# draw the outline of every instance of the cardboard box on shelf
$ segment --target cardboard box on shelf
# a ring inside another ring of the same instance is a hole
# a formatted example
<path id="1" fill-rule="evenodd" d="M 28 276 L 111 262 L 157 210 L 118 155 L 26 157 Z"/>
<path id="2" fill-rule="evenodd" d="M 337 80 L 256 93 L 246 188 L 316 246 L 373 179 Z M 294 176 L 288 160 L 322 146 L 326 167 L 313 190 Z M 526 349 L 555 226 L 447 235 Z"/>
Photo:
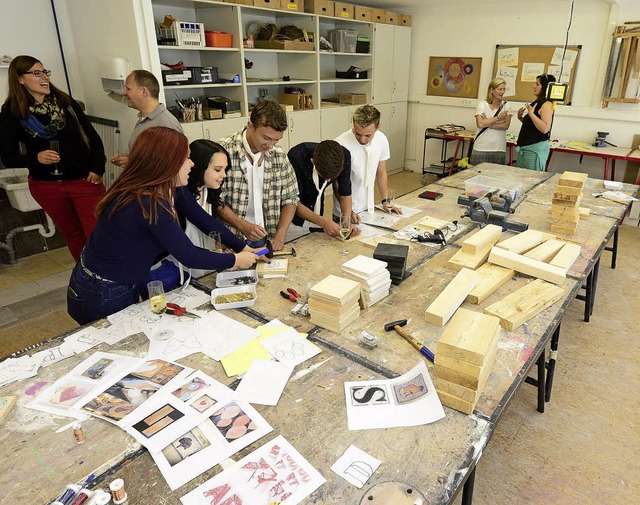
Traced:
<path id="1" fill-rule="evenodd" d="M 304 0 L 280 0 L 279 8 L 286 11 L 293 12 L 304 12 Z"/>
<path id="2" fill-rule="evenodd" d="M 245 5 L 249 5 L 253 6 L 254 4 L 254 0 L 222 0 L 226 3 L 231 3 Z"/>
<path id="3" fill-rule="evenodd" d="M 254 47 L 258 49 L 277 49 L 286 50 L 309 51 L 314 51 L 314 42 L 298 41 L 291 41 L 269 40 L 254 40 Z"/>
<path id="4" fill-rule="evenodd" d="M 366 94 L 340 93 L 338 96 L 340 105 L 341 104 L 358 105 L 367 104 Z"/>
<path id="5" fill-rule="evenodd" d="M 397 14 L 397 24 L 402 26 L 406 26 L 410 27 L 411 25 L 411 16 L 408 14 Z"/>
<path id="6" fill-rule="evenodd" d="M 355 12 L 354 5 L 340 2 L 335 2 L 335 11 L 334 16 L 338 18 L 347 19 L 354 19 Z"/>
<path id="7" fill-rule="evenodd" d="M 354 15 L 354 19 L 362 21 L 372 22 L 372 8 L 356 5 L 355 6 Z"/>
<path id="8" fill-rule="evenodd" d="M 391 11 L 385 11 L 385 23 L 388 24 L 396 25 L 399 14 L 397 12 Z"/>
<path id="9" fill-rule="evenodd" d="M 275 9 L 279 9 L 280 7 L 280 0 L 253 0 L 253 5 L 257 7 L 262 7 Z"/>
<path id="10" fill-rule="evenodd" d="M 305 12 L 322 15 L 329 16 L 334 16 L 335 9 L 335 5 L 334 1 L 330 0 L 306 0 L 305 5 Z"/>
<path id="11" fill-rule="evenodd" d="M 372 13 L 372 17 L 371 21 L 373 22 L 380 23 L 386 23 L 386 11 L 382 9 L 371 9 Z"/>

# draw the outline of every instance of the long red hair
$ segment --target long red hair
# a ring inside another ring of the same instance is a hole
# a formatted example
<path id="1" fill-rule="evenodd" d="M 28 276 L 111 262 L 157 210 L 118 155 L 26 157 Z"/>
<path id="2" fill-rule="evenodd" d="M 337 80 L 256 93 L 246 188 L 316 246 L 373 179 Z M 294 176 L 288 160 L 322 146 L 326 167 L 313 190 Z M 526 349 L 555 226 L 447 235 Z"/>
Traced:
<path id="1" fill-rule="evenodd" d="M 150 224 L 157 221 L 158 205 L 170 213 L 177 219 L 177 215 L 173 206 L 177 176 L 182 165 L 188 157 L 189 147 L 187 137 L 178 131 L 165 127 L 154 127 L 143 131 L 136 140 L 131 150 L 126 167 L 96 207 L 96 215 L 100 216 L 112 202 L 116 201 L 109 214 L 109 218 L 118 210 L 127 206 L 136 199 L 140 206 L 144 217 Z M 143 204 L 143 197 L 149 197 L 148 207 Z"/>

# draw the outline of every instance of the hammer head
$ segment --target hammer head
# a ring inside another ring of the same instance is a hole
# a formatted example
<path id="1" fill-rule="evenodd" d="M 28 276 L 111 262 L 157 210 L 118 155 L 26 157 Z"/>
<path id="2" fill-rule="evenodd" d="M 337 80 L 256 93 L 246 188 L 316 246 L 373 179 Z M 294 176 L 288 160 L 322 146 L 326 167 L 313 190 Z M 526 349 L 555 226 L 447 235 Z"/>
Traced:
<path id="1" fill-rule="evenodd" d="M 393 331 L 396 326 L 400 326 L 401 327 L 406 325 L 408 320 L 406 319 L 402 319 L 404 320 L 399 320 L 387 323 L 384 326 L 384 330 L 388 332 L 389 331 Z"/>

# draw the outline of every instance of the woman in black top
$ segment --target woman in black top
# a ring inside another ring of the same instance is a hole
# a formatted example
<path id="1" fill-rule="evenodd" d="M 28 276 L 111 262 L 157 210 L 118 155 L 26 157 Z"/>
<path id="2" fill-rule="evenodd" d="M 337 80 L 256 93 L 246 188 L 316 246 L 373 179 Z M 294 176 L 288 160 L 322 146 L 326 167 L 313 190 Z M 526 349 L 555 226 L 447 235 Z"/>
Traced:
<path id="1" fill-rule="evenodd" d="M 101 139 L 76 101 L 49 82 L 50 72 L 34 57 L 22 55 L 13 59 L 8 69 L 9 93 L 0 113 L 0 156 L 4 165 L 8 167 L 27 167 L 29 171 L 29 189 L 35 200 L 51 218 L 62 234 L 72 255 L 76 261 L 96 223 L 95 206 L 106 191 L 102 182 L 106 159 Z"/>
<path id="2" fill-rule="evenodd" d="M 548 74 L 542 74 L 537 76 L 533 91 L 537 99 L 518 110 L 517 117 L 522 123 L 517 143 L 517 150 L 518 154 L 516 166 L 541 171 L 545 171 L 550 150 L 549 139 L 553 118 L 553 111 L 552 102 L 547 100 L 546 96 L 548 83 L 556 81 L 555 76 Z"/>

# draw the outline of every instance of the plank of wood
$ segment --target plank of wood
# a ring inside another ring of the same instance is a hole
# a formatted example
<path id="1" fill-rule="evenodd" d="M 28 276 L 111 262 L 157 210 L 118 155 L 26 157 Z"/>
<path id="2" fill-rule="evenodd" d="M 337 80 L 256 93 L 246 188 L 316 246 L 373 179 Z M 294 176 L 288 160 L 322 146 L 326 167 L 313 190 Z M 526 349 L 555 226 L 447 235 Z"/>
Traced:
<path id="1" fill-rule="evenodd" d="M 524 256 L 544 262 L 548 262 L 562 249 L 566 242 L 561 241 L 556 239 L 551 239 L 544 242 L 532 250 L 527 252 Z"/>
<path id="2" fill-rule="evenodd" d="M 0 424 L 2 423 L 10 412 L 14 405 L 16 401 L 17 397 L 13 395 L 8 396 L 0 396 Z"/>
<path id="3" fill-rule="evenodd" d="M 453 223 L 449 221 L 442 220 L 431 216 L 427 216 L 415 223 L 413 226 L 420 228 L 424 228 L 431 232 L 437 229 L 442 229 L 447 227 Z"/>
<path id="4" fill-rule="evenodd" d="M 565 171 L 560 177 L 559 181 L 559 185 L 570 187 L 582 188 L 588 178 L 588 174 L 570 171 Z"/>
<path id="5" fill-rule="evenodd" d="M 427 321 L 440 326 L 444 326 L 453 315 L 479 280 L 479 276 L 475 271 L 465 268 L 463 268 L 444 289 L 425 311 L 425 318 Z"/>
<path id="6" fill-rule="evenodd" d="M 528 251 L 545 241 L 554 238 L 552 235 L 538 230 L 529 229 L 505 240 L 499 242 L 494 246 L 517 254 L 520 254 Z"/>
<path id="7" fill-rule="evenodd" d="M 577 188 L 565 186 L 558 185 L 555 189 L 553 195 L 553 200 L 558 200 L 576 202 L 582 193 L 582 188 Z"/>
<path id="8" fill-rule="evenodd" d="M 311 287 L 310 295 L 342 303 L 358 298 L 360 293 L 360 283 L 353 280 L 333 275 L 329 275 Z"/>
<path id="9" fill-rule="evenodd" d="M 444 391 L 437 391 L 442 405 L 449 407 L 465 414 L 472 414 L 475 407 L 475 402 L 469 402 Z"/>
<path id="10" fill-rule="evenodd" d="M 622 75 L 621 90 L 620 96 L 623 97 L 626 95 L 632 68 L 636 56 L 638 39 L 635 37 L 629 39 L 630 41 L 630 50 L 628 56 L 628 60 L 626 68 Z"/>
<path id="11" fill-rule="evenodd" d="M 623 39 L 622 43 L 623 49 L 623 54 L 621 55 L 622 61 L 622 68 L 620 73 L 621 81 L 627 70 L 628 62 L 631 45 L 631 39 Z M 624 98 L 625 88 L 623 88 L 622 81 L 619 85 L 619 89 L 618 98 Z"/>
<path id="12" fill-rule="evenodd" d="M 485 263 L 490 253 L 492 245 L 488 244 L 482 249 L 481 249 L 476 253 L 468 253 L 461 249 L 452 256 L 448 262 L 448 266 L 453 270 L 459 271 L 463 268 L 468 268 L 474 271 L 484 263 Z"/>
<path id="13" fill-rule="evenodd" d="M 582 194 L 578 196 L 578 197 L 575 201 L 571 201 L 561 200 L 552 199 L 551 206 L 553 210 L 553 208 L 564 207 L 573 207 L 571 208 L 579 207 L 580 204 L 582 199 Z"/>
<path id="14" fill-rule="evenodd" d="M 438 376 L 434 368 L 433 381 L 434 385 L 439 392 L 442 391 L 453 395 L 464 400 L 475 403 L 480 396 L 488 378 L 493 368 L 497 351 L 497 345 L 491 356 L 487 356 L 487 361 L 485 366 L 483 372 L 478 379 L 478 383 L 476 388 L 470 388 L 445 379 Z M 447 367 L 439 367 L 440 370 Z"/>
<path id="15" fill-rule="evenodd" d="M 473 390 L 477 390 L 479 386 L 479 379 L 465 374 L 455 370 L 435 364 L 434 367 L 434 374 L 439 377 L 449 382 L 451 382 Z"/>
<path id="16" fill-rule="evenodd" d="M 564 296 L 564 291 L 561 287 L 550 284 L 539 279 L 535 280 L 499 301 L 484 309 L 485 314 L 493 315 L 500 318 L 500 324 L 509 331 L 513 331 L 524 323 L 555 303 Z"/>
<path id="17" fill-rule="evenodd" d="M 466 253 L 475 254 L 482 250 L 486 249 L 486 245 L 494 245 L 500 239 L 502 232 L 502 227 L 497 225 L 489 224 L 462 242 L 462 250 L 466 252 Z"/>
<path id="18" fill-rule="evenodd" d="M 554 266 L 557 266 L 564 269 L 566 273 L 580 255 L 581 251 L 581 246 L 576 244 L 569 243 L 565 243 L 561 250 L 559 251 L 549 263 Z"/>
<path id="19" fill-rule="evenodd" d="M 580 207 L 579 210 L 579 218 L 582 219 L 588 219 L 590 215 L 590 208 Z"/>
<path id="20" fill-rule="evenodd" d="M 494 246 L 489 257 L 489 262 L 511 269 L 515 270 L 521 273 L 557 284 L 563 284 L 566 277 L 566 274 L 564 270 L 558 267 L 545 263 L 541 261 L 508 251 Z"/>
<path id="21" fill-rule="evenodd" d="M 567 206 L 563 205 L 556 205 L 552 204 L 550 211 L 550 214 L 553 220 L 559 220 L 575 222 L 579 219 L 579 211 L 580 207 L 577 205 L 571 205 Z"/>
<path id="22" fill-rule="evenodd" d="M 497 345 L 497 334 L 499 330 L 499 319 L 481 313 L 462 308 L 455 314 L 451 322 L 443 332 L 436 345 L 436 356 L 446 355 L 482 367 L 486 359 Z"/>
<path id="23" fill-rule="evenodd" d="M 466 300 L 474 304 L 480 304 L 500 287 L 515 275 L 515 271 L 511 269 L 506 268 L 490 263 L 486 263 L 476 270 L 480 277 L 478 283 L 468 295 Z"/>
<path id="24" fill-rule="evenodd" d="M 568 235 L 574 235 L 576 231 L 577 227 L 577 223 L 573 224 L 574 225 L 568 224 L 564 224 L 552 223 L 550 227 L 550 231 L 561 234 Z"/>
<path id="25" fill-rule="evenodd" d="M 288 258 L 273 258 L 270 263 L 258 262 L 256 269 L 257 274 L 260 276 L 276 274 L 286 274 L 288 269 Z"/>

